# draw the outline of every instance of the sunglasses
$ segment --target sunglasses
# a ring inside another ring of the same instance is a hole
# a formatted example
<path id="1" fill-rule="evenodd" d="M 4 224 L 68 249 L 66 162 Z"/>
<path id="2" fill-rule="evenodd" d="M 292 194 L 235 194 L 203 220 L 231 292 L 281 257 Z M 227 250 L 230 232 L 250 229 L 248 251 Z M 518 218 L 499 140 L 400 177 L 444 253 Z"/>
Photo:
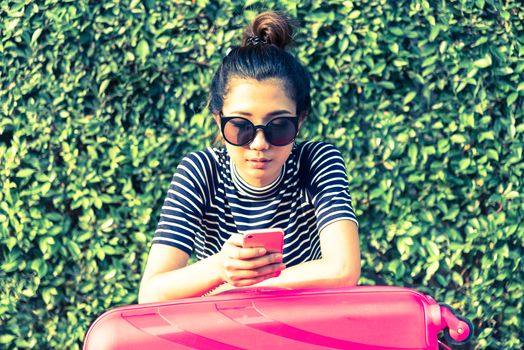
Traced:
<path id="1" fill-rule="evenodd" d="M 223 116 L 220 112 L 221 131 L 224 138 L 227 142 L 235 146 L 242 146 L 251 143 L 255 138 L 258 129 L 262 129 L 266 140 L 272 145 L 277 146 L 284 146 L 289 144 L 294 141 L 298 133 L 298 116 L 284 116 L 273 119 L 265 125 L 255 125 L 246 118 L 235 116 Z"/>

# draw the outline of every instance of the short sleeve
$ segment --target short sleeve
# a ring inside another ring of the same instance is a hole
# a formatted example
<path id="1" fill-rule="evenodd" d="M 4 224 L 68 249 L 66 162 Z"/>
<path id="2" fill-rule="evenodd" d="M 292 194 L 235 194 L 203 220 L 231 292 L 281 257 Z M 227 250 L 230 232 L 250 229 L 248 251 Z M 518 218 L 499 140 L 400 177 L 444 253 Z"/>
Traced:
<path id="1" fill-rule="evenodd" d="M 346 169 L 343 158 L 339 150 L 333 145 L 321 142 L 308 144 L 308 151 L 304 158 L 306 170 L 308 168 L 307 181 L 308 191 L 315 209 L 315 213 L 317 218 L 317 224 L 319 232 L 330 223 L 341 220 L 350 220 L 358 224 L 352 205 L 352 199 L 349 193 Z"/>
<path id="2" fill-rule="evenodd" d="M 190 255 L 193 250 L 195 241 L 195 233 L 200 231 L 201 224 L 205 206 L 205 177 L 199 165 L 198 154 L 192 153 L 183 159 L 179 165 L 173 177 L 166 197 L 161 210 L 160 220 L 157 226 L 153 240 L 153 244 L 164 244 L 176 247 Z"/>

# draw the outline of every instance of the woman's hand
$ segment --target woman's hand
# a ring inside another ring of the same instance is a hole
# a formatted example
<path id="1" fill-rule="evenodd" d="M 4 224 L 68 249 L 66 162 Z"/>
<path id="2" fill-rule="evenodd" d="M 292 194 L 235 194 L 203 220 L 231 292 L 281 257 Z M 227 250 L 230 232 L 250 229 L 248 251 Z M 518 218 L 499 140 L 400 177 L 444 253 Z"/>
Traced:
<path id="1" fill-rule="evenodd" d="M 247 248 L 243 248 L 243 235 L 239 234 L 233 234 L 225 243 L 220 253 L 217 253 L 220 273 L 222 280 L 235 287 L 240 287 L 249 286 L 270 278 L 278 276 L 285 266 L 282 262 L 282 253 L 268 253 L 263 247 Z"/>

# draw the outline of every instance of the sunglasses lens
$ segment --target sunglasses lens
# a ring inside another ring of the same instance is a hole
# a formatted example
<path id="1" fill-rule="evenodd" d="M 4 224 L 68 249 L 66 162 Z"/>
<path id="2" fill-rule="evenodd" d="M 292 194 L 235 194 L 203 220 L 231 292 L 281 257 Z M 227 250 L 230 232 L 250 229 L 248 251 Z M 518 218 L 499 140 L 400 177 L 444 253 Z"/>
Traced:
<path id="1" fill-rule="evenodd" d="M 276 118 L 269 122 L 263 129 L 266 140 L 271 144 L 275 146 L 282 146 L 287 145 L 293 141 L 297 133 L 297 128 L 296 119 L 288 117 L 283 117 L 279 118 Z M 236 118 L 227 119 L 227 120 L 223 126 L 223 135 L 227 142 L 234 145 L 239 146 L 245 145 L 252 142 L 255 137 L 257 128 L 248 120 L 240 117 Z"/>
<path id="2" fill-rule="evenodd" d="M 296 136 L 297 130 L 296 124 L 292 120 L 288 118 L 276 118 L 267 124 L 265 134 L 267 138 L 270 143 L 276 146 L 283 146 L 288 144 L 292 142 Z"/>
<path id="3" fill-rule="evenodd" d="M 243 145 L 248 143 L 254 138 L 255 130 L 254 125 L 249 121 L 245 119 L 241 118 L 232 118 L 225 123 L 223 130 L 223 134 L 226 140 L 230 143 L 236 145 Z"/>

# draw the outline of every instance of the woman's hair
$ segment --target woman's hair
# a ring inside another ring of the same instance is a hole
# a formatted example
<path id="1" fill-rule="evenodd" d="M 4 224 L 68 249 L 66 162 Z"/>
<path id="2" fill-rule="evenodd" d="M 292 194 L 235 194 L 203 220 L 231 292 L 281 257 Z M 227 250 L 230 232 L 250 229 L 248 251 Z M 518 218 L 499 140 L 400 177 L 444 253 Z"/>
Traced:
<path id="1" fill-rule="evenodd" d="M 293 43 L 293 32 L 294 22 L 281 12 L 265 12 L 257 15 L 252 24 L 245 29 L 243 41 L 241 47 L 234 47 L 224 58 L 212 81 L 209 103 L 210 113 L 217 114 L 222 111 L 224 99 L 228 92 L 228 85 L 232 78 L 251 79 L 262 81 L 266 79 L 277 78 L 282 80 L 288 97 L 296 102 L 296 115 L 305 117 L 309 112 L 311 103 L 310 98 L 310 82 L 309 75 L 305 69 L 295 57 L 285 50 Z"/>

